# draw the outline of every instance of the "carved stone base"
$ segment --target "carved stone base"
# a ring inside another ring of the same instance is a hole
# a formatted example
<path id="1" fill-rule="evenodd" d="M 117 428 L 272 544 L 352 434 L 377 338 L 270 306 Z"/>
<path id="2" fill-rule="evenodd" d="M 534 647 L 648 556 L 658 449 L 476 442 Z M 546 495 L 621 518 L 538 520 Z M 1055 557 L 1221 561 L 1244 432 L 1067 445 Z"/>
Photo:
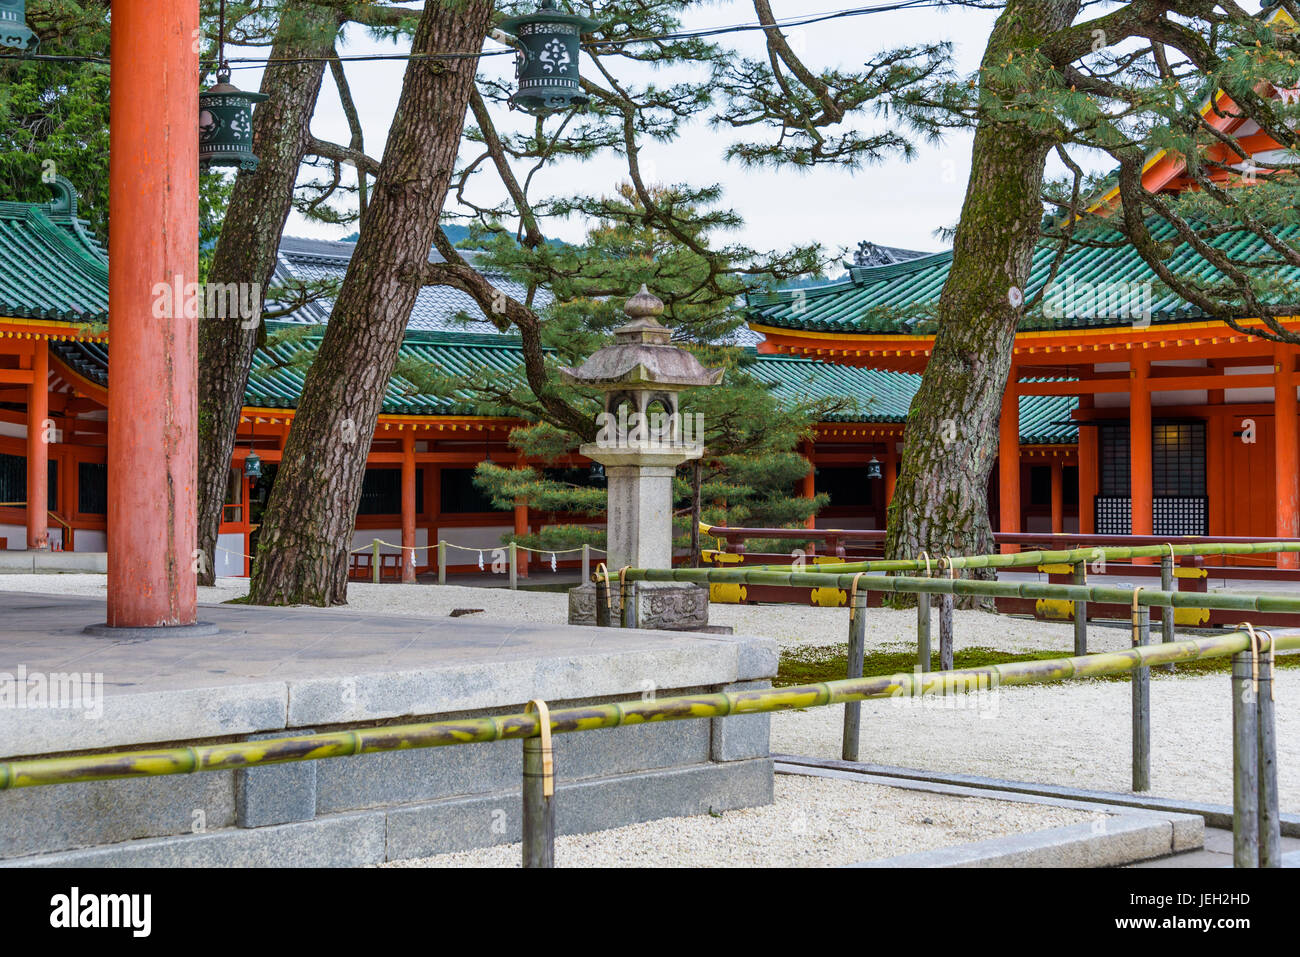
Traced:
<path id="1" fill-rule="evenodd" d="M 636 582 L 632 590 L 632 600 L 635 604 L 635 626 L 642 629 L 684 631 L 703 631 L 709 629 L 709 593 L 706 587 L 689 584 L 666 582 Z M 595 583 L 587 583 L 569 591 L 569 623 L 573 625 L 604 625 L 609 610 L 606 606 L 599 609 L 601 619 L 598 623 L 597 592 Z M 618 627 L 622 612 L 616 589 L 614 597 L 612 618 L 608 624 Z"/>

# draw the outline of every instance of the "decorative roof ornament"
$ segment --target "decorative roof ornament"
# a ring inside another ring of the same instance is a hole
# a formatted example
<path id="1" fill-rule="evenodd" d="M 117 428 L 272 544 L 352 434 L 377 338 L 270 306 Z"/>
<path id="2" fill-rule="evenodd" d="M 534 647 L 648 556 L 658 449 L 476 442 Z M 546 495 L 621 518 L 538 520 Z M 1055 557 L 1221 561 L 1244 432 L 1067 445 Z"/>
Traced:
<path id="1" fill-rule="evenodd" d="M 0 47 L 16 48 L 28 53 L 35 52 L 39 44 L 39 39 L 25 23 L 25 0 L 0 0 Z"/>
<path id="2" fill-rule="evenodd" d="M 536 116 L 544 116 L 576 106 L 585 106 L 591 100 L 580 88 L 579 59 L 581 35 L 599 29 L 600 21 L 557 10 L 554 0 L 542 0 L 534 13 L 506 19 L 500 25 L 501 30 L 517 38 L 522 47 L 515 62 L 518 88 L 509 105 Z"/>
<path id="3" fill-rule="evenodd" d="M 245 170 L 255 170 L 259 161 L 252 151 L 252 110 L 254 104 L 266 100 L 268 95 L 241 91 L 230 83 L 230 68 L 224 56 L 224 28 L 225 0 L 221 1 L 219 17 L 217 84 L 199 95 L 199 160 L 202 167 L 234 167 Z"/>

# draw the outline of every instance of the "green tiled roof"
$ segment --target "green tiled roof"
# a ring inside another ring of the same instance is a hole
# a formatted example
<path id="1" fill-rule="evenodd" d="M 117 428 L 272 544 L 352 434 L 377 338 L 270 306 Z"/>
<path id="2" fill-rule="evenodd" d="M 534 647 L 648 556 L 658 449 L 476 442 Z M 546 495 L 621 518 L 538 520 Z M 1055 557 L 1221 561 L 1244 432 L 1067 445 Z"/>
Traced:
<path id="1" fill-rule="evenodd" d="M 919 334 L 933 332 L 934 324 L 928 314 L 938 299 L 951 267 L 952 253 L 948 252 L 881 267 L 851 267 L 849 280 L 818 287 L 751 296 L 748 303 L 749 320 L 756 325 L 850 334 Z M 1021 331 L 1132 325 L 1133 316 L 1125 310 L 1140 311 L 1149 307 L 1153 323 L 1207 318 L 1202 312 L 1164 288 L 1133 247 L 1103 248 L 1077 246 L 1068 251 L 1057 274 L 1052 294 L 1043 301 L 1052 309 L 1036 309 L 1022 320 Z M 1167 263 L 1176 274 L 1197 277 L 1203 283 L 1219 282 L 1224 277 L 1185 243 L 1176 246 Z M 1273 255 L 1263 240 L 1249 233 L 1237 232 L 1217 236 L 1210 244 L 1240 259 Z M 1036 297 L 1049 277 L 1056 248 L 1045 240 L 1035 251 L 1026 295 Z M 1153 219 L 1148 225 L 1157 241 L 1175 240 L 1174 228 L 1165 221 Z M 1272 271 L 1270 278 L 1300 286 L 1300 269 L 1292 267 Z M 1278 228 L 1278 236 L 1293 243 L 1300 238 L 1300 226 Z M 1121 301 L 1113 294 L 1122 288 L 1135 292 Z M 1141 289 L 1149 283 L 1150 297 L 1144 302 Z M 1108 241 L 1122 239 L 1117 233 L 1097 238 Z"/>
<path id="2" fill-rule="evenodd" d="M 77 218 L 76 195 L 70 184 L 61 179 L 55 183 L 62 196 L 48 204 L 0 202 L 0 316 L 29 319 L 44 319 L 90 323 L 104 322 L 107 318 L 107 262 L 103 249 L 87 232 L 85 222 Z"/>
<path id="3" fill-rule="evenodd" d="M 831 416 L 829 420 L 850 423 L 905 423 L 910 403 L 920 383 L 920 375 L 831 364 L 817 360 L 777 355 L 759 355 L 746 371 L 772 385 L 778 396 L 789 400 L 850 397 L 856 400 L 858 409 Z M 469 373 L 486 367 L 505 374 L 517 370 L 523 362 L 519 337 L 445 332 L 409 331 L 399 353 L 402 358 L 424 360 L 450 375 Z M 312 353 L 320 346 L 317 335 L 257 351 L 245 396 L 246 407 L 296 408 L 303 382 L 303 352 Z M 1021 441 L 1027 444 L 1070 444 L 1077 440 L 1077 426 L 1069 420 L 1078 400 L 1074 397 L 1026 396 L 1020 399 Z M 396 377 L 389 385 L 381 411 L 391 415 L 469 415 L 478 411 L 465 395 L 438 396 L 419 392 Z M 76 371 L 102 385 L 107 384 L 107 348 L 94 342 L 59 342 L 51 346 L 56 355 Z M 285 324 L 268 323 L 273 332 Z"/>

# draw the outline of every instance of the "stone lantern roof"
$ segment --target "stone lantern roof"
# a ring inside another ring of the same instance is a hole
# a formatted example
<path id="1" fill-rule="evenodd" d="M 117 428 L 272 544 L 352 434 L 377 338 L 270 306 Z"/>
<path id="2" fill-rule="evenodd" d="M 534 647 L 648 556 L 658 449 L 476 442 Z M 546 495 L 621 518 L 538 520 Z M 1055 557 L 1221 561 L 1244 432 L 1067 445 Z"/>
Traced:
<path id="1" fill-rule="evenodd" d="M 626 303 L 625 312 L 630 321 L 615 330 L 615 342 L 598 350 L 577 368 L 560 368 L 559 373 L 567 383 L 610 391 L 626 388 L 641 389 L 654 388 L 665 391 L 678 391 L 690 388 L 718 385 L 725 370 L 705 368 L 694 355 L 670 342 L 671 332 L 657 320 L 664 310 L 663 302 L 651 294 L 643 283 L 639 292 Z"/>

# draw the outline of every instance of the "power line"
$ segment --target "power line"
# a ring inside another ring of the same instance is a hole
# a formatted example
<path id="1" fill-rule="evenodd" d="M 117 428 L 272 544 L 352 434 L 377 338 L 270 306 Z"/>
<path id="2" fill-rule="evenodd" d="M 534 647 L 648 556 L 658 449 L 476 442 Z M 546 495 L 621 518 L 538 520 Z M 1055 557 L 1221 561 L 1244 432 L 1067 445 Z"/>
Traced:
<path id="1" fill-rule="evenodd" d="M 949 0 L 896 0 L 892 2 L 777 20 L 771 26 L 753 22 L 643 36 L 632 36 L 584 42 L 581 46 L 591 53 L 632 44 L 696 39 L 738 33 L 786 29 L 818 24 L 851 17 L 921 8 L 933 8 L 946 5 Z M 514 48 L 466 53 L 408 53 L 340 55 L 336 58 L 343 62 L 392 61 L 413 60 L 453 61 L 515 54 Z M 109 58 L 104 56 L 11 53 L 0 53 L 0 60 L 7 60 L 109 64 Z M 289 58 L 238 57 L 226 59 L 233 69 L 253 69 L 273 63 L 331 62 L 335 57 L 295 57 Z M 209 58 L 199 61 L 203 66 L 215 66 L 219 61 Z"/>

